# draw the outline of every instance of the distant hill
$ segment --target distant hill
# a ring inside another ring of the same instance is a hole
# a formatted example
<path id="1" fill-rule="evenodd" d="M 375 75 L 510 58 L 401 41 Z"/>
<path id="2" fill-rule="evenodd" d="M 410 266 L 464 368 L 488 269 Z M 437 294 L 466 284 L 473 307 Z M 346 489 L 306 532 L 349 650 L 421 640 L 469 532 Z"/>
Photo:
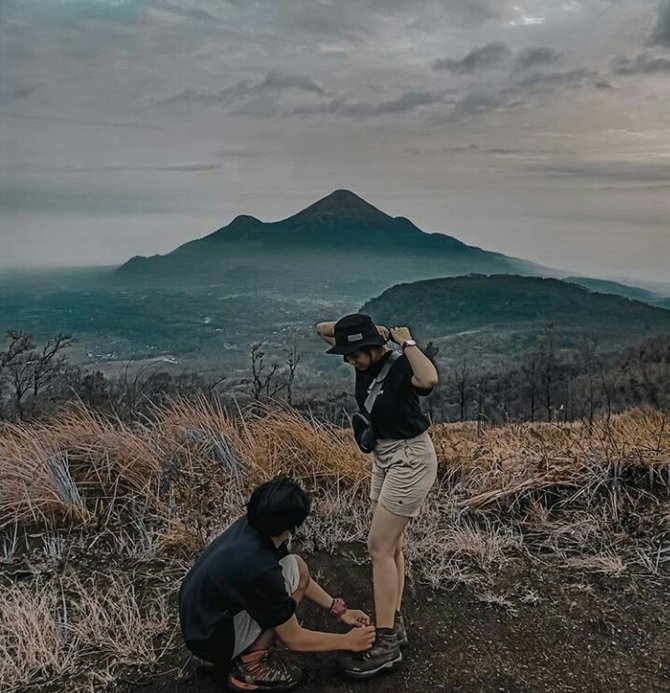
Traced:
<path id="1" fill-rule="evenodd" d="M 534 347 L 539 337 L 551 327 L 558 347 L 577 347 L 581 338 L 594 337 L 603 348 L 613 350 L 656 334 L 670 333 L 670 311 L 614 295 L 595 293 L 574 284 L 550 278 L 475 275 L 470 276 L 421 281 L 392 287 L 364 305 L 361 311 L 369 313 L 378 321 L 386 325 L 409 324 L 422 339 L 444 340 L 451 345 L 453 354 L 470 352 L 510 354 Z"/>
<path id="2" fill-rule="evenodd" d="M 607 294 L 612 294 L 619 295 L 634 300 L 640 301 L 654 305 L 664 300 L 670 301 L 670 299 L 660 294 L 641 288 L 609 280 L 570 276 L 563 278 L 563 281 L 579 285 L 591 291 Z"/>
<path id="3" fill-rule="evenodd" d="M 134 257 L 116 271 L 115 279 L 120 282 L 220 284 L 239 290 L 271 290 L 293 295 L 357 295 L 363 298 L 401 281 L 473 273 L 508 273 L 554 275 L 553 271 L 530 262 L 474 247 L 442 233 L 425 233 L 406 218 L 389 216 L 350 191 L 337 190 L 298 213 L 281 221 L 265 223 L 251 216 L 238 216 L 228 225 L 202 238 L 186 243 L 167 255 L 148 257 Z"/>

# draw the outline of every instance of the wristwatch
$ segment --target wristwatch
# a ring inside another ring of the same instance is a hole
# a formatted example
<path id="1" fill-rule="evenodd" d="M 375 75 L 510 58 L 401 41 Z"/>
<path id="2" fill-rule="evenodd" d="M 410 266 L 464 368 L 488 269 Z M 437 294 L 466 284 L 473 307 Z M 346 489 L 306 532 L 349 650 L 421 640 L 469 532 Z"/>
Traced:
<path id="1" fill-rule="evenodd" d="M 347 609 L 346 604 L 342 598 L 334 598 L 331 606 L 329 609 L 329 613 L 334 616 L 337 620 L 341 620 L 342 616 L 346 613 Z"/>
<path id="2" fill-rule="evenodd" d="M 417 346 L 417 345 L 416 341 L 412 339 L 407 339 L 409 340 L 406 340 L 402 343 L 401 348 L 403 351 L 408 347 L 413 346 Z"/>

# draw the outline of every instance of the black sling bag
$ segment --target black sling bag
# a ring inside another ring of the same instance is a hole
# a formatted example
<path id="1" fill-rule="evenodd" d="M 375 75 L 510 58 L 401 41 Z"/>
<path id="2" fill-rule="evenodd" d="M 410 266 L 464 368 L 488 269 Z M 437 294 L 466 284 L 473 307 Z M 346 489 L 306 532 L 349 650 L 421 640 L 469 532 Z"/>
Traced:
<path id="1" fill-rule="evenodd" d="M 378 395 L 381 391 L 384 380 L 393 364 L 401 355 L 398 351 L 392 351 L 377 376 L 368 388 L 368 395 L 362 407 L 352 416 L 352 426 L 355 440 L 362 452 L 369 453 L 373 451 L 376 444 L 376 435 L 373 428 L 371 418 L 371 413 Z"/>

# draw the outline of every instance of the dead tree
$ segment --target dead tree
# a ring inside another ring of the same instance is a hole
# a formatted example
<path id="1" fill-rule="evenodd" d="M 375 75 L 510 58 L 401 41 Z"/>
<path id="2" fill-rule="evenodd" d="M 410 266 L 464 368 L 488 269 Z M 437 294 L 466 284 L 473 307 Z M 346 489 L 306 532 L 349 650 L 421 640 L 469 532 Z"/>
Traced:
<path id="1" fill-rule="evenodd" d="M 61 352 L 72 345 L 77 341 L 70 336 L 60 332 L 56 337 L 49 339 L 36 360 L 33 377 L 33 395 L 36 400 L 41 392 L 47 387 L 57 378 L 62 375 L 67 364 L 67 359 Z"/>
<path id="2" fill-rule="evenodd" d="M 424 353 L 437 369 L 436 359 L 440 349 L 431 341 L 429 341 L 424 349 Z M 436 387 L 425 400 L 427 400 L 427 404 L 428 414 L 431 421 L 434 421 L 434 411 L 438 390 Z"/>
<path id="3" fill-rule="evenodd" d="M 32 370 L 35 357 L 33 336 L 20 331 L 11 330 L 7 334 L 9 341 L 9 345 L 6 351 L 0 352 L 0 377 L 3 387 L 8 385 L 12 391 L 11 400 L 15 411 L 20 419 L 24 419 L 23 399 L 30 390 L 32 385 Z"/>
<path id="4" fill-rule="evenodd" d="M 459 421 L 465 421 L 466 397 L 466 389 L 469 372 L 468 370 L 467 359 L 464 357 L 462 361 L 457 368 L 453 371 L 456 379 L 459 396 Z"/>
<path id="5" fill-rule="evenodd" d="M 538 389 L 538 385 L 537 381 L 538 373 L 539 354 L 536 352 L 530 352 L 528 355 L 528 362 L 523 365 L 520 372 L 527 378 L 528 388 L 529 420 L 533 423 L 536 418 Z M 525 400 L 522 400 L 522 407 L 525 402 Z"/>
<path id="6" fill-rule="evenodd" d="M 293 386 L 295 381 L 296 373 L 301 357 L 294 343 L 291 348 L 286 351 L 286 364 L 287 368 L 286 377 L 286 398 L 289 405 L 293 405 Z"/>
<path id="7" fill-rule="evenodd" d="M 265 362 L 265 354 L 260 343 L 254 343 L 251 348 L 251 370 L 252 374 L 251 385 L 251 394 L 254 402 L 261 402 L 263 398 L 270 399 L 277 395 L 280 391 L 286 388 L 286 382 L 282 383 L 277 376 L 279 366 L 276 362 L 268 366 Z"/>
<path id="8" fill-rule="evenodd" d="M 50 339 L 41 350 L 36 349 L 33 336 L 20 331 L 11 330 L 7 333 L 9 345 L 6 351 L 0 352 L 0 397 L 8 385 L 11 391 L 10 397 L 16 415 L 23 420 L 28 412 L 28 403 L 32 395 L 31 405 L 33 412 L 38 406 L 41 398 L 56 381 L 65 374 L 67 366 L 67 359 L 61 352 L 72 345 L 76 341 L 68 335 L 60 334 Z"/>
<path id="9" fill-rule="evenodd" d="M 541 365 L 541 375 L 543 390 L 544 405 L 546 412 L 547 421 L 552 421 L 553 393 L 553 389 L 554 385 L 553 380 L 555 366 L 554 361 L 554 349 L 553 325 L 549 325 L 547 335 L 541 347 L 540 352 L 542 360 Z"/>

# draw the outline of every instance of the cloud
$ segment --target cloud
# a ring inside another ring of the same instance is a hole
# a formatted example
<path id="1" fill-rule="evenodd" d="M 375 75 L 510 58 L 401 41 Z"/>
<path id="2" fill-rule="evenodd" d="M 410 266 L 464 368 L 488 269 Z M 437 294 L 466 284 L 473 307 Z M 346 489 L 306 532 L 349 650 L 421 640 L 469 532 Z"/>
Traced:
<path id="1" fill-rule="evenodd" d="M 562 53 L 549 47 L 536 47 L 526 49 L 518 53 L 516 60 L 516 66 L 521 69 L 527 69 L 556 63 L 561 59 Z"/>
<path id="2" fill-rule="evenodd" d="M 471 73 L 479 70 L 494 68 L 507 61 L 511 55 L 510 49 L 503 42 L 492 42 L 478 48 L 472 49 L 462 60 L 457 60 L 449 58 L 436 60 L 433 64 L 433 68 L 437 70 L 441 70 L 445 69 L 455 73 Z"/>
<path id="3" fill-rule="evenodd" d="M 492 111 L 515 108 L 522 103 L 511 90 L 502 90 L 498 91 L 486 89 L 478 89 L 468 93 L 453 103 L 449 111 L 436 117 L 433 121 L 437 124 L 446 123 L 459 123 Z"/>
<path id="4" fill-rule="evenodd" d="M 440 4 L 444 11 L 448 12 L 451 20 L 457 19 L 469 26 L 479 26 L 489 23 L 498 23 L 507 22 L 518 17 L 522 10 L 516 0 L 440 0 Z"/>
<path id="5" fill-rule="evenodd" d="M 556 178 L 588 178 L 626 182 L 667 182 L 670 178 L 670 164 L 660 164 L 641 161 L 635 162 L 616 160 L 610 161 L 592 161 L 572 162 L 565 166 L 553 163 L 549 164 L 540 164 L 528 166 L 527 169 L 535 173 L 542 173 L 545 177 Z"/>
<path id="6" fill-rule="evenodd" d="M 597 77 L 598 73 L 590 68 L 578 68 L 566 71 L 543 73 L 534 73 L 517 81 L 519 86 L 530 88 L 542 88 L 554 86 L 571 86 L 573 87 L 582 86 L 588 81 Z"/>
<path id="7" fill-rule="evenodd" d="M 633 60 L 622 56 L 612 60 L 612 66 L 614 74 L 623 75 L 650 74 L 666 73 L 670 72 L 670 59 L 661 57 L 655 58 L 650 58 L 647 54 L 643 53 Z"/>
<path id="8" fill-rule="evenodd" d="M 559 154 L 564 155 L 574 155 L 574 152 L 568 150 L 542 149 L 515 147 L 491 147 L 484 150 L 485 153 L 497 156 L 522 157 L 529 157 L 546 156 Z"/>
<path id="9" fill-rule="evenodd" d="M 104 190 L 95 185 L 88 188 L 84 183 L 76 187 L 46 181 L 41 183 L 26 185 L 18 182 L 4 187 L 0 200 L 4 211 L 12 213 L 45 213 L 57 215 L 65 213 L 72 215 L 93 215 L 114 216 L 120 213 L 135 214 L 154 214 L 176 209 L 176 204 L 168 198 L 152 196 L 141 190 L 112 190 L 106 187 Z"/>
<path id="10" fill-rule="evenodd" d="M 215 151 L 214 154 L 220 156 L 230 158 L 252 158 L 258 156 L 264 152 L 258 149 L 244 148 L 235 148 L 233 149 L 227 149 Z"/>
<path id="11" fill-rule="evenodd" d="M 272 90 L 295 89 L 324 95 L 326 90 L 314 81 L 302 75 L 284 73 L 278 70 L 273 70 L 268 73 L 263 81 L 252 89 L 256 92 L 261 92 L 265 90 Z"/>
<path id="12" fill-rule="evenodd" d="M 188 8 L 180 7 L 169 2 L 165 2 L 158 6 L 161 10 L 175 15 L 206 22 L 214 22 L 219 24 L 223 24 L 223 21 L 209 12 L 195 7 Z"/>
<path id="13" fill-rule="evenodd" d="M 303 75 L 275 70 L 271 70 L 262 81 L 255 83 L 248 80 L 241 80 L 229 87 L 216 91 L 200 91 L 192 87 L 187 87 L 178 93 L 161 100 L 161 104 L 182 103 L 195 103 L 231 105 L 246 98 L 257 97 L 268 92 L 278 92 L 292 90 L 325 95 L 325 89 L 313 80 Z"/>
<path id="14" fill-rule="evenodd" d="M 392 99 L 376 103 L 366 102 L 352 102 L 341 98 L 329 100 L 325 103 L 301 106 L 292 109 L 286 114 L 329 114 L 342 116 L 361 117 L 379 116 L 393 114 L 407 113 L 421 107 L 445 102 L 449 90 L 431 90 L 427 91 L 411 91 L 403 93 Z"/>
<path id="15" fill-rule="evenodd" d="M 414 110 L 419 107 L 438 103 L 444 100 L 445 96 L 445 91 L 424 91 L 422 92 L 413 91 L 404 93 L 393 99 L 376 104 L 356 104 L 348 105 L 345 109 L 345 113 L 351 115 L 380 115 L 409 112 Z"/>
<path id="16" fill-rule="evenodd" d="M 276 3 L 277 7 L 274 15 L 275 21 L 287 34 L 287 40 L 291 40 L 291 36 L 303 36 L 307 34 L 318 37 L 337 37 L 356 42 L 364 40 L 373 30 L 374 13 L 362 3 L 356 3 L 351 7 L 347 1 L 333 2 L 316 2 L 312 0 L 293 0 L 292 2 Z"/>
<path id="17" fill-rule="evenodd" d="M 142 18 L 146 10 L 147 3 L 143 0 L 62 0 L 58 2 L 42 2 L 38 0 L 22 0 L 18 2 L 8 3 L 15 14 L 23 18 L 27 18 L 34 22 L 47 25 L 76 26 L 91 21 L 109 21 L 123 23 L 131 23 Z"/>
<path id="18" fill-rule="evenodd" d="M 77 165 L 62 165 L 54 166 L 50 168 L 43 165 L 39 167 L 41 171 L 54 171 L 63 173 L 99 172 L 97 173 L 132 171 L 160 171 L 183 172 L 194 172 L 214 170 L 222 168 L 222 164 L 215 162 L 187 162 L 180 162 L 161 164 L 145 164 L 139 165 L 111 164 L 103 166 Z M 28 169 L 33 168 L 29 165 L 23 167 Z"/>
<path id="19" fill-rule="evenodd" d="M 184 162 L 180 163 L 170 164 L 153 167 L 153 170 L 164 171 L 187 172 L 193 172 L 214 170 L 222 168 L 220 164 L 211 162 Z"/>
<path id="20" fill-rule="evenodd" d="M 229 87 L 216 91 L 200 91 L 192 87 L 186 87 L 179 92 L 161 100 L 160 104 L 185 103 L 222 104 L 229 104 L 247 95 L 252 87 L 251 83 L 247 80 L 242 80 Z"/>
<path id="21" fill-rule="evenodd" d="M 24 98 L 36 91 L 41 85 L 33 85 L 31 86 L 19 86 L 2 90 L 0 90 L 0 104 L 5 105 Z"/>
<path id="22" fill-rule="evenodd" d="M 650 38 L 650 44 L 655 45 L 659 45 L 670 48 L 670 0 L 664 0 L 666 1 L 659 6 L 659 12 L 656 24 Z"/>
<path id="23" fill-rule="evenodd" d="M 480 151 L 480 147 L 476 143 L 471 143 L 465 147 L 465 145 L 461 146 L 458 145 L 454 146 L 446 146 L 441 148 L 440 151 L 447 153 L 469 153 L 476 152 Z"/>
<path id="24" fill-rule="evenodd" d="M 97 126 L 101 127 L 155 130 L 163 130 L 164 126 L 155 124 L 135 122 L 120 121 L 99 119 L 88 119 L 70 115 L 64 116 L 52 115 L 40 115 L 32 113 L 21 113 L 21 116 L 15 116 L 17 120 L 29 121 L 33 120 L 38 121 L 43 121 L 51 123 L 65 123 L 69 125 L 80 126 Z M 8 113 L 6 117 L 12 117 Z"/>

